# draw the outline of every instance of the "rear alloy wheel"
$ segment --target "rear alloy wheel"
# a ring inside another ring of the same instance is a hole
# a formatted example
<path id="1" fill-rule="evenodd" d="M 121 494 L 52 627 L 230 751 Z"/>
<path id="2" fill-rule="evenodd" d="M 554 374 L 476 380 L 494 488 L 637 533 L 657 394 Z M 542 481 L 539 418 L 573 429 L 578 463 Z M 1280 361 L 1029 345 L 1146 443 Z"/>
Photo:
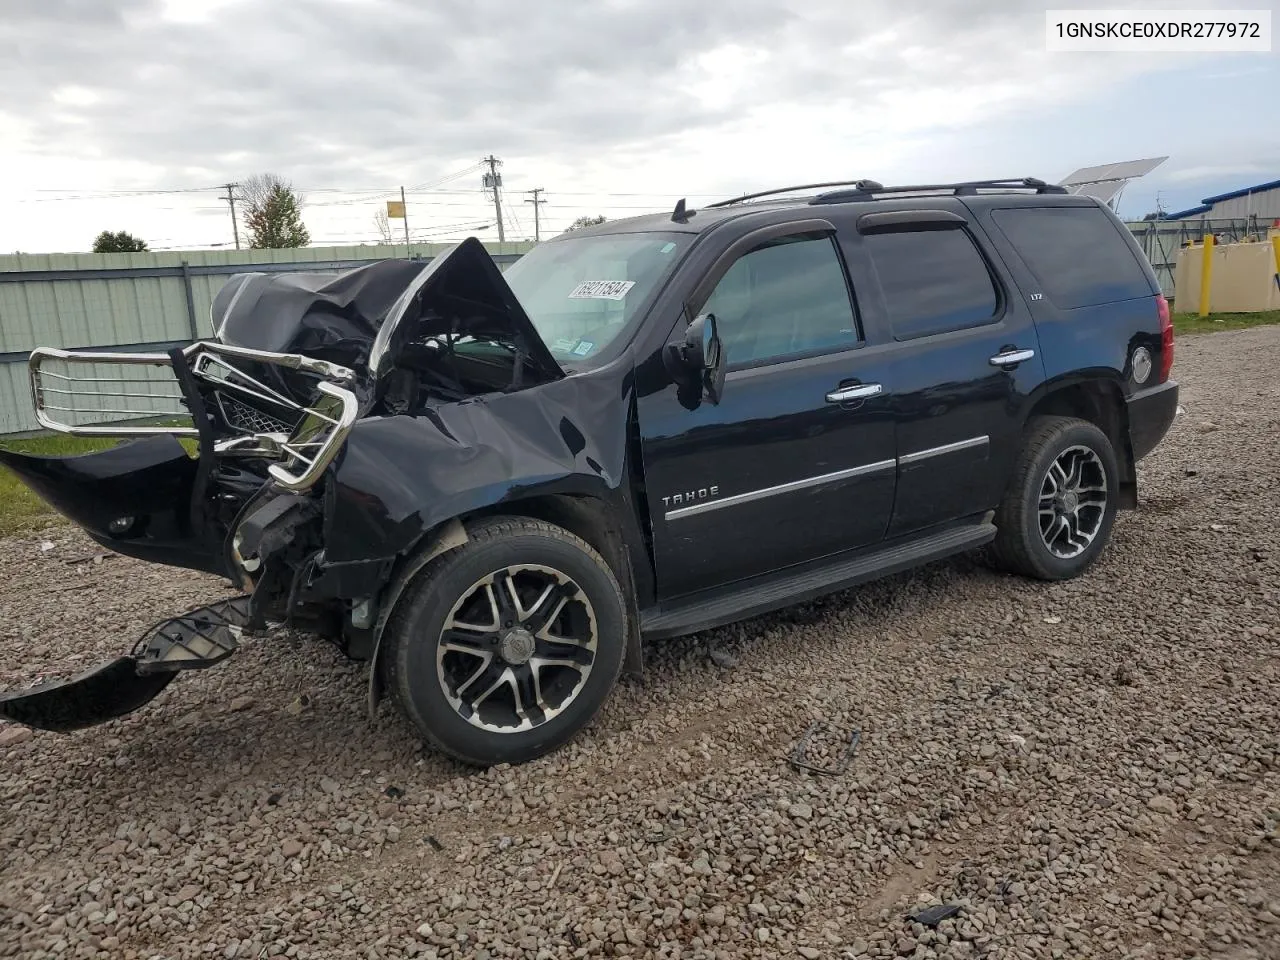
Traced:
<path id="1" fill-rule="evenodd" d="M 524 762 L 551 751 L 569 740 L 594 717 L 616 682 L 622 664 L 627 625 L 621 591 L 608 565 L 588 544 L 559 527 L 526 518 L 498 518 L 470 526 L 468 543 L 433 560 L 418 576 L 387 627 L 389 680 L 400 704 L 425 739 L 455 758 L 477 765 Z"/>
<path id="2" fill-rule="evenodd" d="M 1005 498 L 996 513 L 997 536 L 992 548 L 998 563 L 1008 571 L 1039 579 L 1060 580 L 1077 576 L 1095 561 L 1107 544 L 1116 514 L 1119 474 L 1115 452 L 1107 436 L 1093 423 L 1069 417 L 1047 416 L 1031 420 Z"/>
<path id="3" fill-rule="evenodd" d="M 1106 470 L 1098 454 L 1088 447 L 1078 445 L 1067 448 L 1053 461 L 1043 479 L 1038 506 L 1038 518 L 1042 540 L 1054 557 L 1069 560 L 1081 555 L 1087 550 L 1101 530 L 1109 502 Z"/>

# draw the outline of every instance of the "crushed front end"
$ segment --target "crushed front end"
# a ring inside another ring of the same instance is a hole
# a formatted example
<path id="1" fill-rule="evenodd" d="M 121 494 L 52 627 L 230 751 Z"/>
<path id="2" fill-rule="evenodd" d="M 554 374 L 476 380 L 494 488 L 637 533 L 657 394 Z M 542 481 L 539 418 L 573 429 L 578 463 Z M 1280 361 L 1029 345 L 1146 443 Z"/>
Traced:
<path id="1" fill-rule="evenodd" d="M 362 419 L 409 417 L 432 421 L 434 409 L 486 394 L 511 392 L 563 377 L 479 241 L 467 240 L 430 262 L 381 261 L 338 273 L 246 274 L 231 280 L 215 297 L 211 313 L 215 337 L 164 353 L 136 354 L 36 349 L 28 362 L 36 418 L 49 431 L 124 440 L 112 449 L 76 457 L 43 457 L 0 450 L 0 462 L 102 546 L 127 556 L 226 576 L 242 595 L 157 623 L 125 655 L 74 678 L 0 694 L 0 717 L 42 729 L 71 730 L 119 717 L 154 699 L 179 672 L 220 664 L 233 654 L 243 633 L 285 623 L 330 637 L 358 659 L 370 655 L 375 597 L 385 586 L 400 545 L 365 544 L 357 553 L 377 559 L 360 563 L 326 562 L 326 548 L 341 556 L 359 531 L 346 529 L 336 544 L 327 543 L 336 496 L 334 475 L 354 426 Z M 407 463 L 420 462 L 413 451 L 402 451 Z M 376 504 L 366 504 L 370 514 L 386 513 Z"/>

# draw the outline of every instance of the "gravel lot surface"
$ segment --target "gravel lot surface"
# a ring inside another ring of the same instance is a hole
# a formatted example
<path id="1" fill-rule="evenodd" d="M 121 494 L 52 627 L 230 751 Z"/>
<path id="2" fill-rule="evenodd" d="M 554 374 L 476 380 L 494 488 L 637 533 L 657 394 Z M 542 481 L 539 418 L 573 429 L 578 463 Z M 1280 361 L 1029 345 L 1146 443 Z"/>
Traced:
<path id="1" fill-rule="evenodd" d="M 649 651 L 645 683 L 624 682 L 589 733 L 558 754 L 526 766 L 475 773 L 425 752 L 387 703 L 372 725 L 363 719 L 366 671 L 321 642 L 287 634 L 253 641 L 225 666 L 178 680 L 149 707 L 123 720 L 66 737 L 0 725 L 0 957 L 787 957 L 1280 957 L 1280 545 L 1280 328 L 1183 339 L 1175 368 L 1186 408 L 1166 443 L 1142 466 L 1142 511 L 1123 515 L 1104 560 L 1084 579 L 1052 586 L 1001 577 L 970 557 Z M 115 557 L 93 562 L 93 544 L 66 527 L 0 542 L 0 686 L 24 685 L 38 669 L 75 671 L 124 651 L 150 623 L 225 592 L 217 581 Z M 839 778 L 793 771 L 784 757 L 815 718 L 863 731 L 853 765 Z M 927 928 L 905 914 L 934 903 L 958 904 L 959 914 Z"/>

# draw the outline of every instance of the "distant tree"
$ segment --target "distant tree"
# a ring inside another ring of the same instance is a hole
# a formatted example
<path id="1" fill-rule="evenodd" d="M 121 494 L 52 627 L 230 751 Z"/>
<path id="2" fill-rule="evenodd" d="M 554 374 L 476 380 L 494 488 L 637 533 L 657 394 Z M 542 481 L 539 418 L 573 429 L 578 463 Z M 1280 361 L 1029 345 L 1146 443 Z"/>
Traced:
<path id="1" fill-rule="evenodd" d="M 1143 221 L 1152 221 L 1160 219 L 1163 219 L 1164 215 L 1162 211 L 1156 211 L 1154 212 L 1149 212 L 1142 217 Z"/>
<path id="2" fill-rule="evenodd" d="M 99 253 L 115 253 L 144 252 L 148 249 L 146 242 L 123 230 L 115 232 L 104 230 L 95 239 L 92 252 Z"/>
<path id="3" fill-rule="evenodd" d="M 580 216 L 568 226 L 564 232 L 569 232 L 581 228 L 597 225 L 606 222 L 606 218 L 601 214 L 596 216 Z"/>
<path id="4" fill-rule="evenodd" d="M 379 208 L 374 217 L 374 221 L 380 237 L 380 243 L 385 244 L 393 243 L 392 230 L 385 207 Z"/>
<path id="5" fill-rule="evenodd" d="M 304 247 L 310 242 L 310 236 L 300 216 L 305 197 L 277 174 L 267 173 L 246 178 L 240 185 L 241 199 L 244 204 L 244 222 L 249 234 L 249 244 L 251 249 L 274 249 Z"/>

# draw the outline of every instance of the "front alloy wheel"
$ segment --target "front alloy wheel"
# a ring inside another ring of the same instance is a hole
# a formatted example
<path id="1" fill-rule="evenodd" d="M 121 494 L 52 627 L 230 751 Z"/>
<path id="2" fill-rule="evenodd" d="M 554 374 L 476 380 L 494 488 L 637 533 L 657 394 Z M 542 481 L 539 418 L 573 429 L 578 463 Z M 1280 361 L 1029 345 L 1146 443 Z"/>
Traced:
<path id="1" fill-rule="evenodd" d="M 620 587 L 610 567 L 588 543 L 564 529 L 539 520 L 509 517 L 480 520 L 467 526 L 468 542 L 433 559 L 413 580 L 392 615 L 383 638 L 388 685 L 423 738 L 451 756 L 477 766 L 524 762 L 556 749 L 585 727 L 603 705 L 620 672 L 630 626 Z"/>
<path id="2" fill-rule="evenodd" d="M 446 698 L 459 715 L 478 728 L 495 733 L 526 731 L 552 720 L 570 707 L 587 682 L 596 656 L 597 628 L 594 607 L 577 583 L 565 573 L 545 565 L 514 564 L 483 577 L 464 593 L 446 617 L 437 650 L 437 674 Z"/>

